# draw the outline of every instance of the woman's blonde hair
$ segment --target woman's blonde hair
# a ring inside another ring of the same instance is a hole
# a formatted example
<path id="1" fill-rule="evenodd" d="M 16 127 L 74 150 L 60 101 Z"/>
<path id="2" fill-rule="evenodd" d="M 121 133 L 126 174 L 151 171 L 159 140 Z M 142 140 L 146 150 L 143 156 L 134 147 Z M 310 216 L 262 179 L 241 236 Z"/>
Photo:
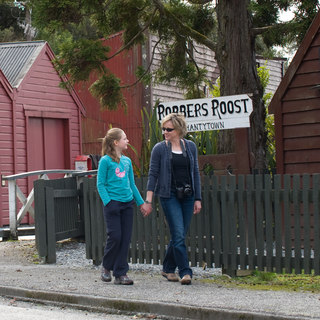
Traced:
<path id="1" fill-rule="evenodd" d="M 162 125 L 163 127 L 166 122 L 171 121 L 172 123 L 174 128 L 179 132 L 180 138 L 183 138 L 187 133 L 187 126 L 186 122 L 185 117 L 182 113 L 172 113 L 170 114 L 165 116 L 162 120 Z"/>
<path id="2" fill-rule="evenodd" d="M 117 155 L 114 142 L 120 140 L 124 131 L 122 129 L 118 128 L 112 128 L 110 129 L 109 129 L 105 137 L 103 138 L 102 143 L 102 147 L 101 156 L 108 155 L 112 158 L 112 160 L 118 163 L 120 162 L 120 157 Z"/>

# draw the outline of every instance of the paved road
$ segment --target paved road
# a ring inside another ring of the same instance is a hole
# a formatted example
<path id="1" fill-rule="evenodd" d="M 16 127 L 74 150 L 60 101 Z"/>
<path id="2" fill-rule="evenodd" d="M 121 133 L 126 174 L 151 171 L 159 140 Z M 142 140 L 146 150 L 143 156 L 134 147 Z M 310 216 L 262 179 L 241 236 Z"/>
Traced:
<path id="1" fill-rule="evenodd" d="M 25 302 L 21 301 L 17 301 L 14 299 L 8 299 L 0 297 L 0 311 L 1 319 L 6 320 L 22 320 L 44 320 L 42 319 L 51 320 L 84 320 L 93 319 L 116 320 L 126 320 L 133 319 L 136 317 L 132 316 L 118 315 L 103 313 L 84 311 L 69 308 L 50 305 L 42 305 L 34 303 Z"/>
<path id="2" fill-rule="evenodd" d="M 87 265 L 79 267 L 74 266 L 54 264 L 37 265 L 27 261 L 26 257 L 32 255 L 34 250 L 30 249 L 27 243 L 19 243 L 9 242 L 5 244 L 0 242 L 0 296 L 14 297 L 18 300 L 29 298 L 36 303 L 50 303 L 55 302 L 68 306 L 72 304 L 82 310 L 95 308 L 102 312 L 110 312 L 110 310 L 119 310 L 131 312 L 131 320 L 138 312 L 147 315 L 158 315 L 157 319 L 172 317 L 183 319 L 209 320 L 233 320 L 238 319 L 267 320 L 320 319 L 320 293 L 298 292 L 233 289 L 219 285 L 213 281 L 208 282 L 194 276 L 191 286 L 183 286 L 179 283 L 168 282 L 158 273 L 151 272 L 131 271 L 130 275 L 136 283 L 132 286 L 121 286 L 100 281 L 100 270 Z M 3 320 L 18 319 L 7 317 Z M 0 320 L 3 314 L 0 309 Z M 66 318 L 59 316 L 62 320 Z M 28 319 L 24 317 L 19 319 Z"/>

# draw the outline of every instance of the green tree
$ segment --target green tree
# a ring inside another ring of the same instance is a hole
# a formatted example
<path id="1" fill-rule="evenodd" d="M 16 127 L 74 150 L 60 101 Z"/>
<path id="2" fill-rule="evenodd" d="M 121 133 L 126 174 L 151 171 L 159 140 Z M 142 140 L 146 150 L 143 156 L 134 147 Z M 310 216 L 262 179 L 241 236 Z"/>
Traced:
<path id="1" fill-rule="evenodd" d="M 271 92 L 266 92 L 266 89 L 269 82 L 270 76 L 269 70 L 267 67 L 267 62 L 262 66 L 257 69 L 259 77 L 263 90 L 263 101 L 266 108 L 266 119 L 265 121 L 267 137 L 266 161 L 267 159 L 268 168 L 271 169 L 276 166 L 276 162 L 275 155 L 276 157 L 275 138 L 274 115 L 268 114 L 268 106 L 273 96 Z"/>
<path id="2" fill-rule="evenodd" d="M 36 40 L 44 40 L 48 42 L 55 55 L 59 56 L 59 54 L 61 51 L 63 44 L 68 43 L 72 43 L 73 39 L 73 37 L 71 33 L 67 30 L 52 32 L 46 28 L 43 29 L 38 31 L 36 38 Z"/>
<path id="3" fill-rule="evenodd" d="M 221 0 L 217 1 L 201 0 L 121 0 L 114 1 L 95 0 L 28 0 L 33 9 L 33 21 L 38 29 L 48 28 L 53 31 L 69 29 L 70 23 L 80 26 L 89 19 L 100 35 L 106 36 L 124 29 L 123 39 L 124 45 L 117 53 L 144 42 L 147 31 L 156 34 L 159 40 L 156 45 L 161 54 L 161 61 L 157 70 L 138 68 L 137 73 L 140 80 L 167 83 L 174 83 L 187 91 L 185 96 L 194 98 L 202 97 L 201 87 L 206 79 L 206 70 L 199 67 L 193 57 L 192 51 L 194 42 L 200 43 L 214 52 L 220 70 L 221 96 L 252 93 L 254 111 L 251 116 L 251 146 L 256 158 L 256 168 L 261 169 L 266 167 L 266 147 L 267 137 L 265 129 L 266 114 L 263 99 L 263 88 L 258 77 L 255 59 L 257 37 L 261 38 L 267 49 L 275 45 L 286 45 L 293 42 L 299 43 L 304 35 L 318 8 L 318 1 L 310 0 Z M 89 75 L 94 71 L 99 78 L 91 88 L 92 94 L 100 99 L 102 108 L 116 109 L 119 101 L 123 106 L 127 106 L 122 92 L 124 86 L 119 79 L 108 70 L 103 63 L 111 58 L 109 48 L 103 47 L 102 41 L 81 38 L 63 45 L 59 56 L 60 60 L 56 62 L 58 70 L 65 75 L 69 75 L 69 84 L 88 79 Z M 296 15 L 292 22 L 279 23 L 280 11 L 291 8 L 296 5 Z M 225 131 L 221 131 L 220 141 L 221 151 L 225 152 L 233 137 Z"/>
<path id="4" fill-rule="evenodd" d="M 25 18 L 25 14 L 24 10 L 22 10 L 9 3 L 0 3 L 0 42 L 9 42 L 23 40 L 24 34 L 24 30 L 19 25 Z"/>

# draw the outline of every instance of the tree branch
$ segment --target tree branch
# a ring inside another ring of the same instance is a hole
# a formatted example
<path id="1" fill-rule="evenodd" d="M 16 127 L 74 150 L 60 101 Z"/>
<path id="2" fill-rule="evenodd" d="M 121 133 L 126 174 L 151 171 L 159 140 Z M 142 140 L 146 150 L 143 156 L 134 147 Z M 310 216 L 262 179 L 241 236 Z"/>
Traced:
<path id="1" fill-rule="evenodd" d="M 200 71 L 198 65 L 194 59 L 192 54 L 187 46 L 185 46 L 187 52 L 192 61 L 195 66 L 197 70 L 198 75 L 196 79 L 197 85 L 198 95 L 199 93 L 199 87 L 198 80 L 200 77 Z M 194 47 L 193 44 L 192 45 L 191 43 L 192 47 Z"/>
<path id="2" fill-rule="evenodd" d="M 120 87 L 123 88 L 128 88 L 133 86 L 137 84 L 149 71 L 152 65 L 152 63 L 154 59 L 155 51 L 159 43 L 161 42 L 162 38 L 160 38 L 156 43 L 154 46 L 152 53 L 151 61 L 150 62 L 148 67 L 142 76 L 138 79 L 132 84 Z"/>
<path id="3" fill-rule="evenodd" d="M 112 58 L 120 53 L 126 49 L 131 46 L 131 45 L 137 37 L 139 37 L 148 27 L 151 23 L 155 14 L 158 10 L 159 9 L 155 9 L 152 15 L 150 20 L 149 21 L 144 27 L 144 28 L 140 30 L 141 31 L 134 36 L 127 44 L 123 46 L 114 54 L 108 58 L 108 60 Z"/>
<path id="4" fill-rule="evenodd" d="M 176 26 L 177 26 L 183 31 L 182 33 L 186 34 L 192 38 L 199 43 L 204 45 L 210 49 L 215 52 L 216 50 L 216 44 L 205 36 L 186 25 L 179 19 L 175 16 L 167 9 L 165 7 L 160 0 L 152 0 L 155 5 L 159 10 L 168 20 L 172 25 L 175 30 Z"/>
<path id="5" fill-rule="evenodd" d="M 263 27 L 257 28 L 252 28 L 251 31 L 251 37 L 253 37 L 253 38 L 268 31 L 277 27 L 283 26 L 286 24 L 284 23 L 280 23 L 270 26 Z"/>
<path id="6" fill-rule="evenodd" d="M 185 47 L 186 51 L 188 54 L 190 58 L 195 66 L 197 70 L 198 75 L 197 79 L 199 79 L 200 75 L 200 71 L 198 66 L 196 62 L 193 57 L 192 52 L 191 53 L 189 49 L 186 45 Z M 191 44 L 193 48 L 194 48 L 193 44 Z"/>
<path id="7" fill-rule="evenodd" d="M 207 4 L 212 2 L 212 0 L 187 0 L 188 2 L 194 5 L 202 5 Z"/>

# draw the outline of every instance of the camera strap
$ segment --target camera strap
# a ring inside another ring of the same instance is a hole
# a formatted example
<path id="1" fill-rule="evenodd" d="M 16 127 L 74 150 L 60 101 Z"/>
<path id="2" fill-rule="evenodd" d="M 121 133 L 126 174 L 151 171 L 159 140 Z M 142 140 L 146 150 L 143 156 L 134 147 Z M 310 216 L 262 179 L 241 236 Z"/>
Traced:
<path id="1" fill-rule="evenodd" d="M 169 140 L 166 142 L 168 149 L 169 155 L 169 159 L 172 160 L 172 145 L 170 141 Z M 182 152 L 182 153 L 186 160 L 187 155 L 185 147 L 182 139 L 180 139 L 180 144 Z"/>
<path id="2" fill-rule="evenodd" d="M 186 148 L 185 147 L 182 139 L 180 139 L 180 143 L 182 151 L 183 157 L 184 157 L 186 162 L 187 172 L 189 183 L 191 186 L 189 168 L 187 158 Z M 176 181 L 172 164 L 172 145 L 170 141 L 167 141 L 167 145 L 169 154 L 169 157 L 171 165 L 171 169 L 173 177 L 174 182 L 176 187 L 177 187 L 177 185 Z"/>

